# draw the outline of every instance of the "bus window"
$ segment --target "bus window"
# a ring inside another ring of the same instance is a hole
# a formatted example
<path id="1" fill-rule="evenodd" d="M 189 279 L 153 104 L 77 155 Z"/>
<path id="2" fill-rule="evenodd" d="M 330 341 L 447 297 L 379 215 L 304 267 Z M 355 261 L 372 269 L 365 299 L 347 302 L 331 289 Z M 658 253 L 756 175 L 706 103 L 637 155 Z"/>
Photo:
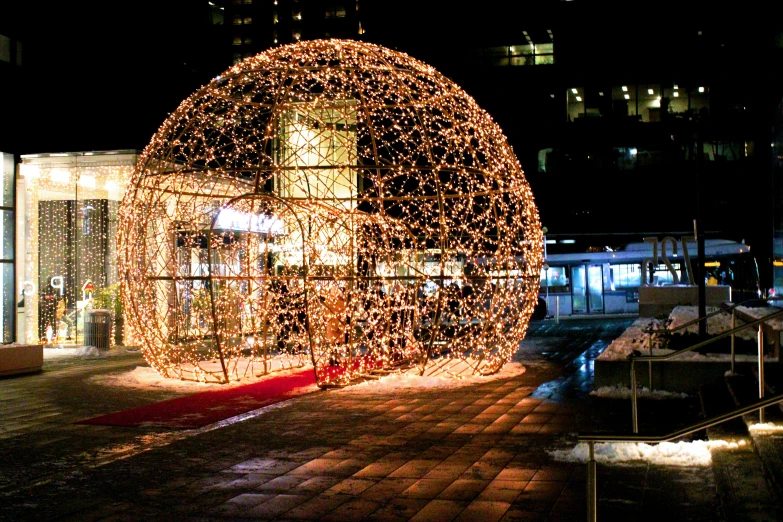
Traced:
<path id="1" fill-rule="evenodd" d="M 612 290 L 623 290 L 631 288 L 636 288 L 640 286 L 642 282 L 641 265 L 637 263 L 635 264 L 616 264 L 610 265 L 611 271 L 611 280 L 614 287 Z"/>
<path id="2" fill-rule="evenodd" d="M 548 288 L 548 293 L 571 293 L 570 284 L 568 276 L 567 267 L 563 266 L 551 266 L 548 270 L 541 269 L 540 289 L 543 293 Z M 548 285 L 546 278 L 548 272 Z"/>
<path id="3" fill-rule="evenodd" d="M 653 281 L 653 285 L 669 285 L 674 284 L 674 277 L 665 264 L 659 264 L 654 268 Z M 681 272 L 679 263 L 672 263 L 672 266 L 680 279 Z"/>

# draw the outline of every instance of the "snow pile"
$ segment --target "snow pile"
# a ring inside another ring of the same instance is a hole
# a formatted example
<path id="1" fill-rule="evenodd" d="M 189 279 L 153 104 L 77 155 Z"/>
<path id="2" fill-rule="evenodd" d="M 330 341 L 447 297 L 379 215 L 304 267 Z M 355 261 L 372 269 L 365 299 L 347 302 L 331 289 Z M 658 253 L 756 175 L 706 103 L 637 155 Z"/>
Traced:
<path id="1" fill-rule="evenodd" d="M 744 441 L 737 442 L 718 441 L 664 442 L 656 444 L 634 443 L 596 443 L 594 450 L 595 460 L 600 463 L 624 463 L 644 461 L 656 465 L 683 466 L 708 466 L 711 462 L 711 450 L 721 448 L 736 448 L 740 445 L 744 445 Z M 588 458 L 588 443 L 580 443 L 571 450 L 556 450 L 547 452 L 556 460 L 570 462 L 586 462 Z"/>
<path id="2" fill-rule="evenodd" d="M 164 377 L 151 367 L 143 366 L 137 366 L 134 370 L 121 373 L 92 376 L 89 380 L 97 384 L 114 387 L 123 387 L 135 389 L 151 389 L 188 392 L 195 391 L 205 391 L 222 389 L 256 383 L 266 379 L 286 375 L 303 370 L 303 368 L 280 371 L 257 377 L 249 377 L 240 381 L 223 384 L 217 383 L 207 383 L 181 380 L 174 378 L 168 378 Z"/>
<path id="3" fill-rule="evenodd" d="M 649 328 L 656 329 L 662 329 L 665 327 L 663 323 L 657 319 L 645 318 L 639 318 L 632 323 L 623 333 L 608 346 L 598 358 L 602 360 L 626 360 L 629 355 L 635 350 L 645 355 L 649 355 L 650 353 L 648 342 L 649 335 L 644 331 Z M 652 351 L 652 355 L 664 355 L 672 352 L 672 350 L 655 348 L 655 346 Z"/>
<path id="4" fill-rule="evenodd" d="M 764 424 L 756 423 L 758 424 L 753 424 L 748 427 L 749 430 L 753 432 L 763 432 L 767 433 L 772 432 L 783 432 L 783 426 L 776 425 L 771 423 L 762 423 Z"/>
<path id="5" fill-rule="evenodd" d="M 96 346 L 64 347 L 44 347 L 44 359 L 75 358 L 114 357 L 138 352 L 134 350 L 129 350 L 124 347 L 119 346 L 106 350 L 99 350 Z"/>
<path id="6" fill-rule="evenodd" d="M 677 306 L 673 310 L 669 317 L 670 322 L 667 328 L 671 330 L 678 328 L 682 325 L 695 320 L 698 316 L 698 307 L 694 306 Z M 731 313 L 720 313 L 707 319 L 707 332 L 712 335 L 719 334 L 731 330 Z M 775 308 L 750 308 L 742 306 L 738 306 L 736 310 L 758 318 L 778 310 Z M 757 328 L 751 327 L 737 333 L 735 337 L 752 341 L 756 339 Z M 695 323 L 679 331 L 674 335 L 681 334 L 698 334 L 699 324 Z M 706 313 L 708 315 L 718 310 L 716 307 L 706 307 Z M 737 318 L 736 326 L 740 326 L 745 323 Z"/>
<path id="7" fill-rule="evenodd" d="M 658 356 L 672 353 L 673 350 L 656 348 L 654 343 L 651 353 L 649 347 L 649 334 L 644 330 L 674 329 L 693 320 L 698 317 L 698 306 L 676 306 L 672 311 L 666 321 L 649 318 L 639 318 L 605 349 L 598 359 L 603 360 L 625 360 L 635 350 L 641 354 Z M 721 313 L 707 319 L 707 333 L 714 335 L 722 333 L 731 329 L 731 313 Z M 696 352 L 689 352 L 678 356 L 676 360 L 721 360 L 730 358 L 729 354 L 713 354 L 701 355 Z M 775 307 L 763 308 L 752 308 L 737 306 L 737 310 L 758 318 L 781 310 Z M 757 329 L 752 327 L 735 334 L 738 339 L 756 340 Z M 684 333 L 698 334 L 698 322 L 671 335 L 679 335 Z M 736 360 L 751 360 L 749 356 L 737 355 Z M 716 311 L 716 307 L 706 307 L 707 314 Z M 737 326 L 741 326 L 744 322 L 737 320 Z M 770 323 L 776 323 L 774 318 Z"/>
<path id="8" fill-rule="evenodd" d="M 603 386 L 589 393 L 591 395 L 603 398 L 608 398 L 631 399 L 631 388 L 618 385 L 616 386 Z M 670 392 L 663 390 L 655 390 L 651 391 L 645 387 L 637 388 L 637 397 L 658 400 L 675 398 L 680 399 L 687 398 L 689 394 L 683 393 Z"/>
<path id="9" fill-rule="evenodd" d="M 401 373 L 395 373 L 376 379 L 368 380 L 337 390 L 343 393 L 384 393 L 390 391 L 455 388 L 469 385 L 485 383 L 496 379 L 514 377 L 522 374 L 526 371 L 524 366 L 517 362 L 509 362 L 504 365 L 499 372 L 487 376 L 473 375 L 466 371 L 464 375 L 456 376 L 445 374 L 420 376 L 416 369 Z"/>

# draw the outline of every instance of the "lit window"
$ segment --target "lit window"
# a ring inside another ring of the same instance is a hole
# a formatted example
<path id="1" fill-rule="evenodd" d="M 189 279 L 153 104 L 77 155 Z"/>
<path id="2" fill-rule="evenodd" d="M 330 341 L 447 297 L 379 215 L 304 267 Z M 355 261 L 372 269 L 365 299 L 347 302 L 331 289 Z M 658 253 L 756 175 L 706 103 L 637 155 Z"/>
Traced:
<path id="1" fill-rule="evenodd" d="M 698 86 L 698 92 L 703 93 L 705 92 L 705 88 L 700 86 L 699 88 Z"/>
<path id="2" fill-rule="evenodd" d="M 238 37 L 234 37 L 232 41 L 232 45 L 241 45 L 242 43 L 242 39 Z"/>
<path id="3" fill-rule="evenodd" d="M 621 87 L 623 92 L 627 92 L 628 91 L 628 87 L 624 85 L 624 86 Z"/>
<path id="4" fill-rule="evenodd" d="M 243 0 L 243 3 L 247 5 L 252 4 L 253 2 L 253 0 Z"/>
<path id="5" fill-rule="evenodd" d="M 628 100 L 630 99 L 630 95 L 626 93 L 625 95 L 624 93 L 624 99 Z"/>
<path id="6" fill-rule="evenodd" d="M 235 25 L 242 25 L 242 18 L 240 17 L 236 17 L 232 19 L 232 23 Z"/>
<path id="7" fill-rule="evenodd" d="M 301 33 L 297 31 L 292 33 L 294 39 L 298 41 L 301 37 Z"/>
<path id="8" fill-rule="evenodd" d="M 252 24 L 252 18 L 250 17 L 245 17 L 243 21 L 244 24 L 247 25 Z"/>
<path id="9" fill-rule="evenodd" d="M 654 89 L 650 88 L 649 88 L 647 92 L 648 92 L 649 95 L 653 95 L 654 93 Z"/>
<path id="10" fill-rule="evenodd" d="M 245 38 L 244 39 L 244 44 L 247 45 L 252 44 L 252 38 L 248 37 L 247 37 Z"/>
<path id="11" fill-rule="evenodd" d="M 673 94 L 674 97 L 679 97 L 679 93 L 678 91 L 674 91 Z"/>
<path id="12" fill-rule="evenodd" d="M 579 91 L 575 88 L 572 88 L 571 91 L 572 93 L 577 94 L 578 92 Z"/>
<path id="13" fill-rule="evenodd" d="M 331 18 L 344 18 L 346 15 L 346 10 L 344 5 L 330 5 L 332 6 L 327 6 L 325 10 L 324 17 L 328 19 Z"/>
<path id="14" fill-rule="evenodd" d="M 576 101 L 581 102 L 582 100 L 581 96 L 577 96 L 575 97 Z"/>

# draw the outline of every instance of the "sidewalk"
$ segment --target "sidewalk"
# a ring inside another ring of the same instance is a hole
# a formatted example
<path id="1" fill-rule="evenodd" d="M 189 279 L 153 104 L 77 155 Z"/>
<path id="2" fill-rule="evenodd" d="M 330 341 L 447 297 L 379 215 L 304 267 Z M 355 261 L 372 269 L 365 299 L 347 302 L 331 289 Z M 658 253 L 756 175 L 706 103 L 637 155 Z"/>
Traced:
<path id="1" fill-rule="evenodd" d="M 575 356 L 596 353 L 624 330 L 630 320 L 533 322 L 517 358 L 528 370 L 523 374 L 454 389 L 369 393 L 358 388 L 315 392 L 266 409 L 240 421 L 193 430 L 106 427 L 75 424 L 77 420 L 177 396 L 160 390 L 117 390 L 93 385 L 88 377 L 107 372 L 128 371 L 144 363 L 138 354 L 106 359 L 61 362 L 39 374 L 0 380 L 0 399 L 5 404 L 0 419 L 0 520 L 321 520 L 326 521 L 383 520 L 586 520 L 585 464 L 555 461 L 548 451 L 574 447 L 576 432 L 596 429 L 596 422 L 626 422 L 627 415 L 607 415 L 585 394 L 585 359 L 552 358 L 559 345 L 576 346 Z M 715 503 L 714 480 L 705 468 L 662 469 L 642 463 L 628 466 L 599 466 L 599 520 L 627 519 L 722 520 Z"/>

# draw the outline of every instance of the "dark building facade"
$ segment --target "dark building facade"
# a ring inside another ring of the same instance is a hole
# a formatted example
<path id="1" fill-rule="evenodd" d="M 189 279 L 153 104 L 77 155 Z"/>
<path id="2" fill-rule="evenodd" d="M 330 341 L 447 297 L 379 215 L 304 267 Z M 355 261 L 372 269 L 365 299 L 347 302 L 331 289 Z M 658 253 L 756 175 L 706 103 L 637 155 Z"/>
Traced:
<path id="1" fill-rule="evenodd" d="M 220 36 L 222 55 L 226 57 L 228 63 L 235 63 L 273 46 L 291 43 L 301 40 L 310 40 L 324 38 L 337 38 L 358 39 L 363 33 L 361 24 L 358 0 L 349 1 L 297 0 L 223 0 L 210 2 L 210 19 Z"/>
<path id="2" fill-rule="evenodd" d="M 763 287 L 772 288 L 772 256 L 773 209 L 780 205 L 773 195 L 770 147 L 774 111 L 781 98 L 780 86 L 767 76 L 780 62 L 780 8 L 750 4 L 734 7 L 729 13 L 703 1 L 685 5 L 657 6 L 582 2 L 496 3 L 481 9 L 458 7 L 449 2 L 339 2 L 308 0 L 226 0 L 211 7 L 222 27 L 226 65 L 278 44 L 325 37 L 357 38 L 403 51 L 431 65 L 463 87 L 502 127 L 522 163 L 550 238 L 575 240 L 563 249 L 614 246 L 648 236 L 693 235 L 696 220 L 706 237 L 745 241 L 757 253 Z"/>
<path id="3" fill-rule="evenodd" d="M 21 144 L 19 128 L 20 117 L 24 106 L 21 102 L 22 92 L 24 45 L 24 37 L 20 14 L 13 4 L 2 4 L 0 8 L 0 195 L 0 274 L 0 342 L 5 343 L 14 341 L 14 334 L 16 310 L 16 293 L 14 265 L 15 223 L 15 190 L 14 175 L 16 160 Z"/>

